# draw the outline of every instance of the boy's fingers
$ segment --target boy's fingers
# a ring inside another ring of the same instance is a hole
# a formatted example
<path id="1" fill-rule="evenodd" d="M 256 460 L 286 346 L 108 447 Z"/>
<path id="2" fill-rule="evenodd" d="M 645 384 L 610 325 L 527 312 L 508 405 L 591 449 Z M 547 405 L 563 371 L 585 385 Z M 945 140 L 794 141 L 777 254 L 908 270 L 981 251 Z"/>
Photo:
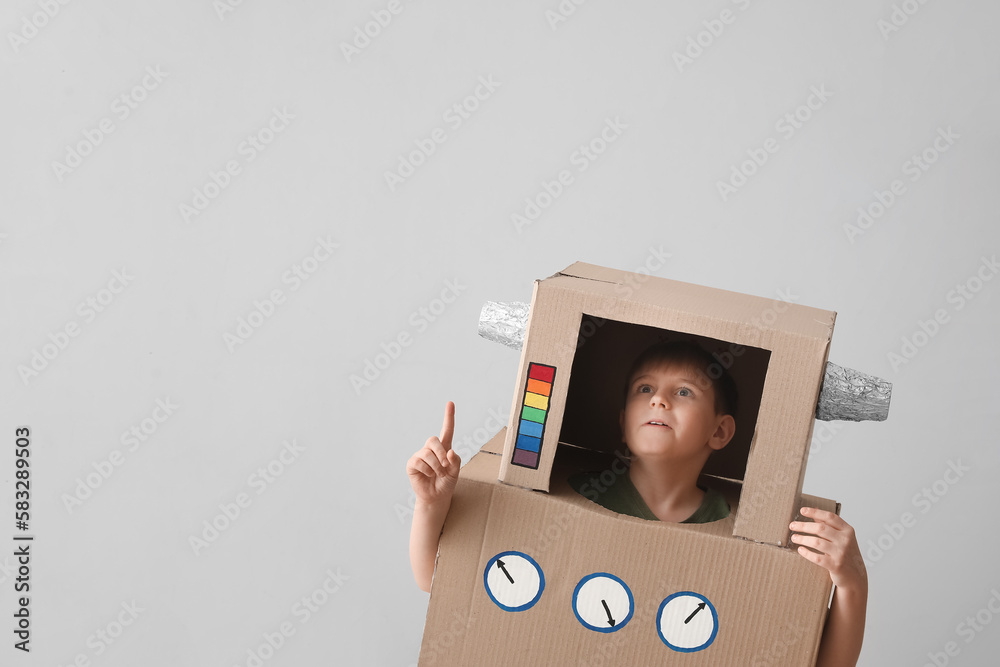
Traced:
<path id="1" fill-rule="evenodd" d="M 413 467 L 414 470 L 426 477 L 434 477 L 433 471 L 429 465 L 424 461 L 422 459 L 418 459 L 415 463 Z"/>
<path id="2" fill-rule="evenodd" d="M 451 449 L 454 426 L 454 421 L 455 407 L 453 401 L 447 401 L 443 424 L 439 440 L 446 450 Z"/>
<path id="3" fill-rule="evenodd" d="M 814 563 L 819 564 L 820 555 L 812 551 L 805 547 L 798 547 L 796 551 L 802 556 L 808 560 Z"/>
<path id="4" fill-rule="evenodd" d="M 442 468 L 447 466 L 448 462 L 448 451 L 437 438 L 431 437 L 427 442 L 425 447 L 433 452 L 433 455 Z"/>
<path id="5" fill-rule="evenodd" d="M 831 531 L 836 531 L 833 527 L 826 524 L 813 522 L 794 522 L 790 525 L 790 529 L 795 532 L 801 533 L 805 533 L 827 537 L 831 534 Z"/>
<path id="6" fill-rule="evenodd" d="M 811 518 L 814 521 L 827 523 L 836 528 L 841 529 L 844 523 L 842 519 L 835 513 L 811 507 L 803 507 L 800 511 L 803 516 Z"/>
<path id="7" fill-rule="evenodd" d="M 449 474 L 455 477 L 458 476 L 461 463 L 461 458 L 454 450 L 450 450 L 445 454 L 448 456 L 449 466 Z"/>
<path id="8" fill-rule="evenodd" d="M 822 553 L 829 553 L 830 547 L 832 543 L 830 541 L 817 536 L 795 535 L 793 537 L 793 542 L 801 546 L 806 546 Z"/>
<path id="9" fill-rule="evenodd" d="M 436 476 L 444 474 L 443 466 L 440 463 L 437 454 L 426 449 L 421 452 L 421 460 L 432 470 L 432 475 Z"/>

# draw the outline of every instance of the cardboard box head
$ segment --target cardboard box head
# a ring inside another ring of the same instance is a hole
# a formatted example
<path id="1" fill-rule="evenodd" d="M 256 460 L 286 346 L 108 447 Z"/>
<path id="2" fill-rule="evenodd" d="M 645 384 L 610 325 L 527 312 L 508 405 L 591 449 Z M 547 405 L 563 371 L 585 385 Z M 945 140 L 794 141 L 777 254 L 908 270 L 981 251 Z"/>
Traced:
<path id="1" fill-rule="evenodd" d="M 832 588 L 828 573 L 787 548 L 790 524 L 803 504 L 839 512 L 839 504 L 800 493 L 835 316 L 831 311 L 579 263 L 535 284 L 509 425 L 463 467 L 441 539 L 421 653 L 421 665 L 695 664 L 699 665 L 810 664 L 814 662 Z M 611 512 L 571 489 L 566 480 L 574 471 L 603 470 L 599 479 L 609 485 L 628 472 L 620 456 L 621 436 L 618 421 L 628 369 L 635 356 L 657 340 L 693 340 L 711 352 L 737 383 L 740 396 L 736 434 L 728 446 L 712 455 L 699 482 L 723 492 L 732 510 L 726 519 L 706 524 L 652 522 Z"/>
<path id="2" fill-rule="evenodd" d="M 716 355 L 737 383 L 741 404 L 734 441 L 710 459 L 705 472 L 742 482 L 740 515 L 735 530 L 736 536 L 779 545 L 787 543 L 788 524 L 795 515 L 835 318 L 835 312 L 579 263 L 547 279 L 535 282 L 528 327 L 499 477 L 501 482 L 547 492 L 558 442 L 609 453 L 621 442 L 617 420 L 627 368 L 638 353 L 657 340 L 692 339 Z"/>

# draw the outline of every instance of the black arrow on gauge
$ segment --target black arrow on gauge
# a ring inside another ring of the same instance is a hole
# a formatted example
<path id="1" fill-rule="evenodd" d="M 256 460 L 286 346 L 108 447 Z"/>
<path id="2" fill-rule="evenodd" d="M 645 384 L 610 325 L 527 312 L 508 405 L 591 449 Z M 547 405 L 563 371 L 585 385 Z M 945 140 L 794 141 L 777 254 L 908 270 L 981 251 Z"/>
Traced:
<path id="1" fill-rule="evenodd" d="M 705 602 L 701 602 L 697 607 L 685 620 L 684 623 L 686 624 L 700 611 L 705 608 L 706 604 Z"/>
<path id="2" fill-rule="evenodd" d="M 504 563 L 501 559 L 497 559 L 496 563 L 499 569 L 501 569 L 506 576 L 510 583 L 513 584 L 514 580 L 505 568 Z"/>
<path id="3" fill-rule="evenodd" d="M 613 618 L 606 601 L 603 598 L 601 601 L 604 608 L 607 614 L 608 618 L 608 624 L 613 627 L 615 625 L 615 621 Z"/>

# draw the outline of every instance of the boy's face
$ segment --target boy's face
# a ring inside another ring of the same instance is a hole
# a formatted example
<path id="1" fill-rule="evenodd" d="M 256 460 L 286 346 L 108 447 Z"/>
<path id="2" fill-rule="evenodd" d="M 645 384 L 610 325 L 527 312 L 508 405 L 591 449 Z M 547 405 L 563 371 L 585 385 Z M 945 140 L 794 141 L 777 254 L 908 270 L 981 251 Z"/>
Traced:
<path id="1" fill-rule="evenodd" d="M 714 392 L 710 381 L 699 370 L 673 364 L 642 367 L 632 378 L 625 404 L 620 416 L 623 440 L 635 456 L 678 460 L 703 459 L 714 450 L 721 449 L 728 443 L 735 431 L 735 421 L 731 415 L 716 415 Z"/>

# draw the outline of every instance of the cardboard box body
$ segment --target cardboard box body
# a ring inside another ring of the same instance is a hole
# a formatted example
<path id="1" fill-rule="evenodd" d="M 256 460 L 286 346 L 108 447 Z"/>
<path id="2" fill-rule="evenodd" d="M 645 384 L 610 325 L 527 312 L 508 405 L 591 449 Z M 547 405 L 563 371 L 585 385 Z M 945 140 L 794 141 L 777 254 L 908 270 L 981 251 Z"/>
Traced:
<path id="1" fill-rule="evenodd" d="M 509 425 L 463 467 L 440 542 L 419 665 L 575 665 L 650 664 L 729 665 L 814 664 L 831 593 L 829 574 L 788 548 L 789 525 L 803 504 L 839 512 L 839 504 L 800 493 L 835 314 L 830 311 L 578 263 L 547 279 L 536 281 Z M 601 471 L 599 482 L 609 486 L 628 473 L 621 457 L 618 420 L 629 363 L 648 345 L 662 339 L 694 339 L 717 356 L 733 376 L 741 393 L 734 441 L 710 458 L 698 483 L 723 492 L 731 508 L 730 517 L 704 525 L 648 521 L 611 512 L 574 491 L 565 480 L 576 471 Z"/>

